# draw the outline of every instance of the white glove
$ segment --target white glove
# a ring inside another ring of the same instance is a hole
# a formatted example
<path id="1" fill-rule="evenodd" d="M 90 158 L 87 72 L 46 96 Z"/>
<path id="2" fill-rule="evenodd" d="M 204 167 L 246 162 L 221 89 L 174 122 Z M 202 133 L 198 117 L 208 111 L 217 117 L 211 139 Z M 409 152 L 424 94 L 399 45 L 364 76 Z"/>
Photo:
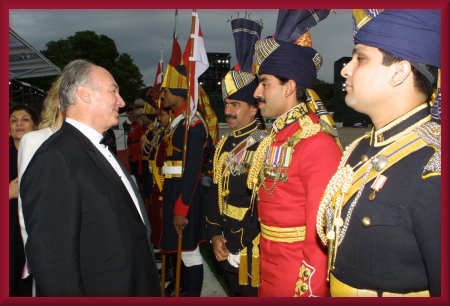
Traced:
<path id="1" fill-rule="evenodd" d="M 238 268 L 240 263 L 240 254 L 232 254 L 230 253 L 227 258 L 227 260 L 230 264 L 232 266 L 236 268 Z"/>

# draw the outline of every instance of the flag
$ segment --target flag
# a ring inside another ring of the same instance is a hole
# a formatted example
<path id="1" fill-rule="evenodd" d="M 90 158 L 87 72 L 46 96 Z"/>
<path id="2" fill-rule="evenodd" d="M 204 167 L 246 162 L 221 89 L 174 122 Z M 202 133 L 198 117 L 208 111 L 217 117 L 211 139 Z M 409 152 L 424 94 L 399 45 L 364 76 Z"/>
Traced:
<path id="1" fill-rule="evenodd" d="M 166 68 L 161 86 L 162 87 L 172 88 L 177 89 L 187 89 L 187 79 L 185 74 L 186 70 L 184 64 L 182 62 L 182 58 L 181 49 L 178 42 L 176 36 L 173 40 L 172 52 L 170 60 Z"/>
<path id="2" fill-rule="evenodd" d="M 159 62 L 158 63 L 157 69 L 155 77 L 154 83 L 149 93 L 152 99 L 153 103 L 153 107 L 159 108 L 159 97 L 161 85 L 163 78 L 163 64 L 162 51 L 161 53 L 161 57 Z M 147 104 L 144 108 L 144 110 L 147 114 L 146 109 Z"/>
<path id="3" fill-rule="evenodd" d="M 157 71 L 155 76 L 154 85 L 152 86 L 156 86 L 161 84 L 162 83 L 163 71 L 163 61 L 162 56 L 158 64 Z"/>
<path id="4" fill-rule="evenodd" d="M 191 33 L 191 37 L 187 41 L 187 43 L 183 55 L 183 61 L 186 66 L 187 76 L 190 77 L 190 113 L 191 119 L 197 110 L 198 102 L 198 77 L 204 73 L 208 69 L 209 65 L 206 50 L 204 44 L 203 35 L 201 29 L 197 12 L 192 12 L 192 16 L 195 18 L 194 33 Z M 192 58 L 190 55 L 192 40 L 193 42 L 193 49 Z"/>

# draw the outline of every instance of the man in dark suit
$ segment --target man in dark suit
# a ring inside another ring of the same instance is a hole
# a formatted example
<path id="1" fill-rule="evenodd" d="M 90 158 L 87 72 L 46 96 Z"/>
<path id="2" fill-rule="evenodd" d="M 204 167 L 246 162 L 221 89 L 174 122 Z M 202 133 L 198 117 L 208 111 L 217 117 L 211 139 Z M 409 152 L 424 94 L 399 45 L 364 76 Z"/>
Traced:
<path id="1" fill-rule="evenodd" d="M 63 72 L 60 90 L 60 106 L 67 118 L 60 130 L 49 138 L 37 151 L 23 176 L 20 187 L 26 228 L 29 235 L 26 245 L 26 253 L 30 269 L 36 281 L 37 294 L 43 296 L 160 296 L 160 286 L 152 248 L 149 241 L 150 227 L 141 196 L 128 173 L 107 147 L 101 144 L 102 134 L 109 128 L 118 124 L 118 110 L 126 104 L 119 94 L 119 88 L 111 74 L 103 68 L 83 60 L 75 60 L 67 65 Z"/>

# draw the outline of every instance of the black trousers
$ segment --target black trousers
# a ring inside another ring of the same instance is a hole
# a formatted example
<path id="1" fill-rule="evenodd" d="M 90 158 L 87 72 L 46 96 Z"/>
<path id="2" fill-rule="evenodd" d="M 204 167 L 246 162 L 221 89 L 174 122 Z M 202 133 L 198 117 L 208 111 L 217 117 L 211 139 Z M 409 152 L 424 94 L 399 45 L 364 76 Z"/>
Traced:
<path id="1" fill-rule="evenodd" d="M 238 270 L 231 267 L 226 260 L 224 263 L 224 268 L 225 276 L 227 280 L 232 296 L 237 297 L 258 297 L 258 288 L 251 286 L 251 277 L 249 276 L 249 285 L 239 285 L 239 279 Z"/>

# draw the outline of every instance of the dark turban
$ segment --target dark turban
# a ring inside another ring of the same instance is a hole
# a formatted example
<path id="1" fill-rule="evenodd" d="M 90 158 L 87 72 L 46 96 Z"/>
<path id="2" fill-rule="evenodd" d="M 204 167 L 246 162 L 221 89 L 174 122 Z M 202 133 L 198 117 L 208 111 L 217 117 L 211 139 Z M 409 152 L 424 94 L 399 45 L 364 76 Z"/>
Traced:
<path id="1" fill-rule="evenodd" d="M 261 62 L 259 67 L 258 74 L 269 74 L 288 79 L 296 80 L 297 84 L 307 88 L 312 86 L 317 76 L 317 72 L 322 64 L 322 57 L 316 50 L 310 47 L 297 45 L 292 43 L 281 41 L 271 38 L 267 38 L 258 42 L 255 47 L 255 51 L 259 57 Z"/>
<path id="2" fill-rule="evenodd" d="M 440 67 L 440 12 L 437 10 L 383 10 L 377 13 L 377 10 L 354 10 L 353 14 L 355 30 L 354 43 L 376 47 L 389 52 L 401 58 L 412 62 Z"/>

